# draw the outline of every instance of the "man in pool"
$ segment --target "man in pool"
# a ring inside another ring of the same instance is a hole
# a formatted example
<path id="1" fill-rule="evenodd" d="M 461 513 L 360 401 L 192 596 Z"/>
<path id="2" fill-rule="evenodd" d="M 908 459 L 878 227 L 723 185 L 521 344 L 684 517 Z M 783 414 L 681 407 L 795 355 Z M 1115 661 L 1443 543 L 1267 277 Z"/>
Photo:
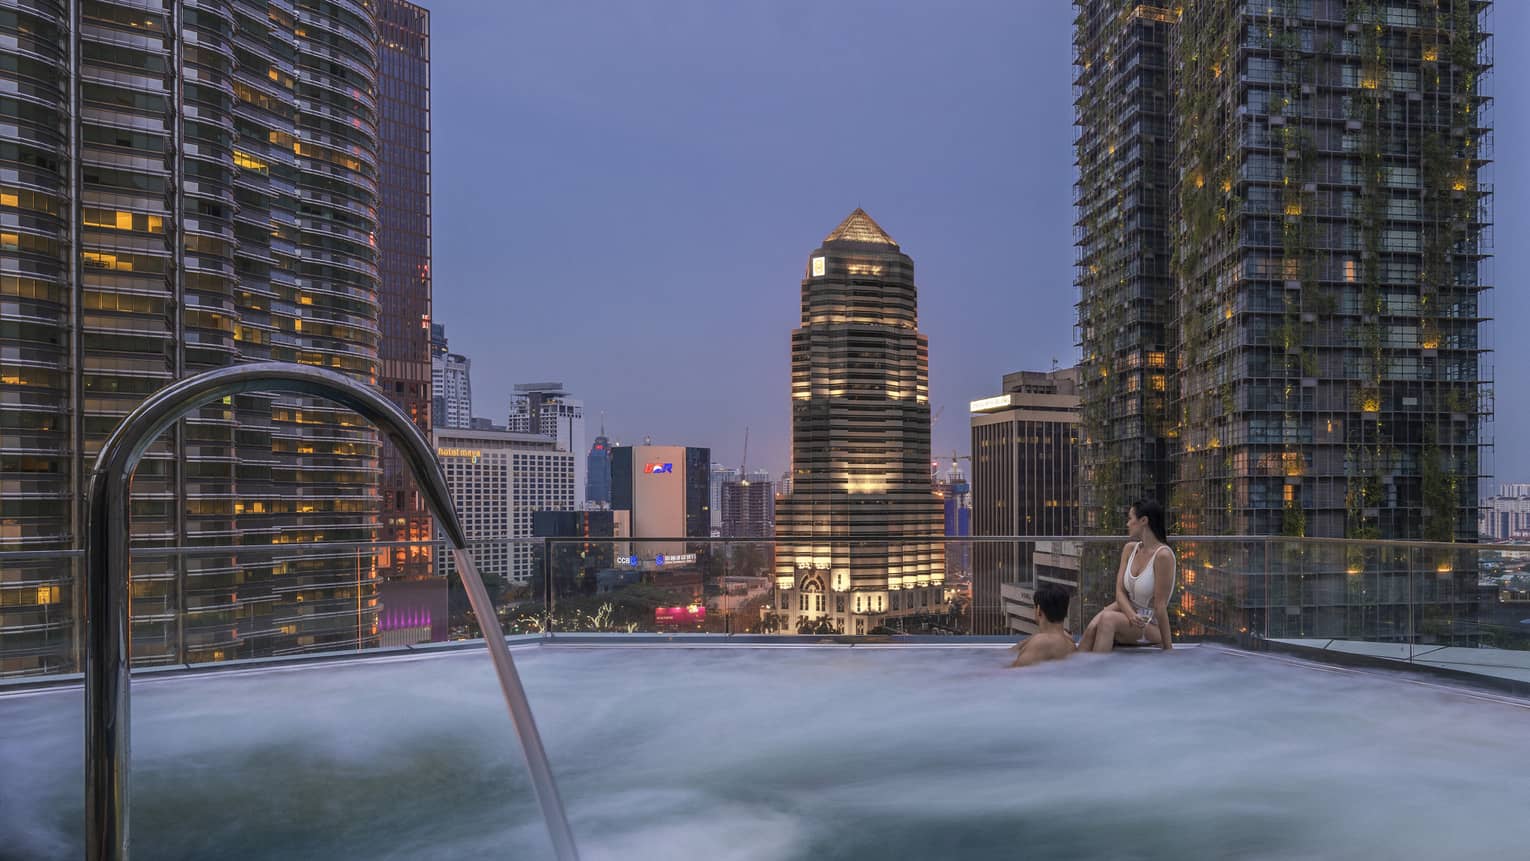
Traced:
<path id="1" fill-rule="evenodd" d="M 1031 666 L 1045 661 L 1065 659 L 1076 651 L 1073 639 L 1064 628 L 1070 597 L 1066 590 L 1054 584 L 1047 583 L 1040 586 L 1033 595 L 1037 612 L 1038 631 L 1016 647 L 1020 650 L 1011 667 Z"/>

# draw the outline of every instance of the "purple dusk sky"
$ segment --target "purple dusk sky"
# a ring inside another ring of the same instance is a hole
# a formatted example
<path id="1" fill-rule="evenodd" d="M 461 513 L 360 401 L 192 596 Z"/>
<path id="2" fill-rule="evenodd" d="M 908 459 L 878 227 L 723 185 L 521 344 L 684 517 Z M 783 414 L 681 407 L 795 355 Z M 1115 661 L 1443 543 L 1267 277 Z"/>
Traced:
<path id="1" fill-rule="evenodd" d="M 789 460 L 788 335 L 797 322 L 800 283 L 810 250 L 855 206 L 866 208 L 916 262 L 921 328 L 929 336 L 935 453 L 969 452 L 968 401 L 997 393 L 1003 373 L 1073 363 L 1071 7 L 1061 0 L 957 2 L 646 2 L 498 3 L 422 0 L 432 13 L 435 320 L 446 324 L 452 350 L 472 357 L 476 413 L 503 422 L 513 383 L 561 379 L 586 405 L 592 438 L 604 411 L 610 435 L 622 441 L 710 446 L 717 462 L 737 465 L 748 426 L 750 465 L 779 473 Z M 1491 15 L 1499 49 L 1488 89 L 1495 97 L 1496 258 L 1487 265 L 1497 405 L 1489 467 L 1500 481 L 1530 481 L 1530 448 L 1515 431 L 1530 428 L 1530 389 L 1517 372 L 1530 364 L 1530 299 L 1521 285 L 1530 273 L 1524 152 L 1530 100 L 1530 56 L 1512 47 L 1530 40 L 1530 3 L 1503 0 Z"/>

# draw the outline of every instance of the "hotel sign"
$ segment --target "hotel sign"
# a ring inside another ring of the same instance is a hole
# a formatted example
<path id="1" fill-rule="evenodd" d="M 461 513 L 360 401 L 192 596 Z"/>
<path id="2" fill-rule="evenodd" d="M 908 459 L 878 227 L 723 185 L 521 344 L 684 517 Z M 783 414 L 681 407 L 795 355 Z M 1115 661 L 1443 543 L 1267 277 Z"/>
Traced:
<path id="1" fill-rule="evenodd" d="M 438 457 L 446 458 L 455 457 L 477 459 L 482 456 L 481 450 L 458 448 L 441 447 L 437 449 Z"/>
<path id="2" fill-rule="evenodd" d="M 1014 405 L 1014 399 L 1012 393 L 1003 395 L 971 401 L 969 407 L 970 412 L 975 413 L 995 411 L 1008 408 Z"/>

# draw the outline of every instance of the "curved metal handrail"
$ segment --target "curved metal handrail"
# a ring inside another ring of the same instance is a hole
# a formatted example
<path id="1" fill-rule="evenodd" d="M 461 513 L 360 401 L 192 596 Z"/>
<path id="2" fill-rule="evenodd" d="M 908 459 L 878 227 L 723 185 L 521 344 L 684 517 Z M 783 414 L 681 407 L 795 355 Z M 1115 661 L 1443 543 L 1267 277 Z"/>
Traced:
<path id="1" fill-rule="evenodd" d="M 385 431 L 407 463 L 433 513 L 457 549 L 464 549 L 468 542 L 428 439 L 398 407 L 369 386 L 331 371 L 280 362 L 263 362 L 211 370 L 172 384 L 149 397 L 120 424 L 101 449 L 91 473 L 87 492 L 86 581 L 87 638 L 85 668 L 86 757 L 86 856 L 89 861 L 126 861 L 129 843 L 130 682 L 129 571 L 130 513 L 128 503 L 132 476 L 142 455 L 162 432 L 190 411 L 220 398 L 251 391 L 291 393 L 325 398 L 356 412 Z M 481 580 L 470 570 L 462 576 L 497 670 L 558 858 L 577 859 L 573 839 L 530 708 Z"/>

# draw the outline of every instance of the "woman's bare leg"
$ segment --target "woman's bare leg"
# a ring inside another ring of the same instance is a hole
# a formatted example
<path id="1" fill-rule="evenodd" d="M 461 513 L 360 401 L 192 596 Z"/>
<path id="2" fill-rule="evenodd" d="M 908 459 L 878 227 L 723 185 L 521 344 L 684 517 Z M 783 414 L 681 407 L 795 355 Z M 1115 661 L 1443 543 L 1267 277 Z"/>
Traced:
<path id="1" fill-rule="evenodd" d="M 1080 639 L 1077 649 L 1084 652 L 1092 651 L 1094 643 L 1098 633 L 1099 621 L 1106 611 L 1101 611 L 1090 621 Z"/>
<path id="2" fill-rule="evenodd" d="M 1122 642 L 1134 642 L 1136 636 L 1132 625 L 1123 614 L 1115 610 L 1105 610 L 1097 618 L 1098 630 L 1089 650 L 1098 653 L 1109 653 L 1120 638 L 1127 636 L 1127 632 L 1131 629 L 1131 640 L 1122 640 Z"/>

